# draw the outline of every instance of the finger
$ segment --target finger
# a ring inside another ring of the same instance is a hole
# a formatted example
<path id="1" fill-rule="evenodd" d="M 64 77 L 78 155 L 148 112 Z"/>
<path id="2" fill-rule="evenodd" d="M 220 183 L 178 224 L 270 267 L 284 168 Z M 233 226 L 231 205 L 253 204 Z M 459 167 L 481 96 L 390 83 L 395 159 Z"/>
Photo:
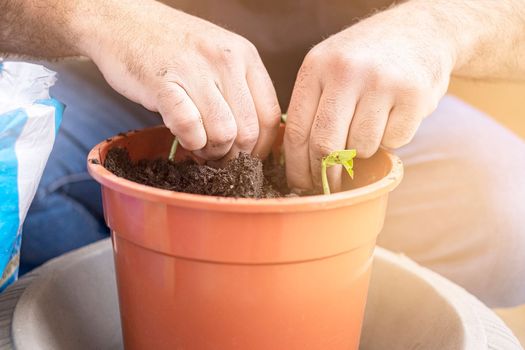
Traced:
<path id="1" fill-rule="evenodd" d="M 228 153 L 232 146 L 237 134 L 237 125 L 232 111 L 214 82 L 210 80 L 206 80 L 206 82 L 195 86 L 194 90 L 190 91 L 190 95 L 195 103 L 200 112 L 207 138 L 207 142 L 204 148 L 194 152 L 197 156 L 207 160 L 216 160 L 222 158 Z"/>
<path id="2" fill-rule="evenodd" d="M 357 94 L 354 89 L 348 87 L 344 88 L 337 87 L 332 87 L 328 85 L 323 91 L 313 125 L 311 131 L 309 146 L 310 166 L 311 176 L 316 187 L 320 188 L 321 184 L 321 162 L 323 157 L 336 150 L 341 150 L 345 149 L 349 129 L 355 109 L 357 98 Z M 328 169 L 327 173 L 331 190 L 335 192 L 340 190 L 341 186 L 342 167 L 336 166 Z"/>
<path id="3" fill-rule="evenodd" d="M 309 144 L 310 132 L 318 105 L 321 94 L 321 84 L 318 77 L 312 68 L 303 64 L 298 74 L 291 98 L 287 119 L 283 144 L 286 158 L 286 174 L 289 187 L 295 190 L 303 190 L 312 189 L 312 181 L 310 169 Z"/>
<path id="4" fill-rule="evenodd" d="M 248 71 L 246 79 L 252 96 L 255 107 L 258 120 L 259 134 L 256 144 L 252 151 L 253 155 L 263 159 L 267 157 L 271 150 L 279 130 L 281 111 L 274 86 L 260 58 Z"/>
<path id="5" fill-rule="evenodd" d="M 182 147 L 188 150 L 193 151 L 201 149 L 206 145 L 207 139 L 199 110 L 183 88 L 179 85 L 175 83 L 170 83 L 158 94 L 158 104 L 157 108 L 163 119 L 164 123 L 178 139 Z"/>
<path id="6" fill-rule="evenodd" d="M 347 145 L 347 149 L 356 149 L 357 157 L 362 158 L 367 158 L 376 153 L 380 145 L 391 108 L 392 108 L 393 99 L 385 95 L 379 95 L 376 93 L 370 92 L 364 94 L 359 100 L 349 131 Z"/>
<path id="7" fill-rule="evenodd" d="M 259 127 L 256 110 L 252 96 L 244 75 L 230 76 L 222 81 L 228 82 L 223 89 L 223 96 L 234 116 L 237 127 L 237 134 L 234 142 L 228 154 L 224 157 L 224 161 L 236 157 L 239 152 L 251 153 L 257 141 L 259 133 Z"/>
<path id="8" fill-rule="evenodd" d="M 413 138 L 420 124 L 422 119 L 425 115 L 423 109 L 412 104 L 414 103 L 401 103 L 394 106 L 390 113 L 383 137 L 381 143 L 384 147 L 395 149 L 403 146 L 409 143 Z"/>

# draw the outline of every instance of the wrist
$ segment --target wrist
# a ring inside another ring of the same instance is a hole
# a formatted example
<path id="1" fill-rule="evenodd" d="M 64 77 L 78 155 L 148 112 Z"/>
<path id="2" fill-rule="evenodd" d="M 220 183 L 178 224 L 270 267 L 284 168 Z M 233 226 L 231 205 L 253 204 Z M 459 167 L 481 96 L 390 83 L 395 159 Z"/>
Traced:
<path id="1" fill-rule="evenodd" d="M 173 9 L 154 0 L 88 0 L 89 3 L 85 5 L 83 9 L 77 9 L 75 30 L 78 34 L 78 39 L 76 46 L 79 52 L 97 62 L 105 55 L 124 57 L 128 51 L 137 51 L 149 49 L 146 47 L 138 46 L 133 49 L 134 43 L 143 44 L 139 38 L 152 27 L 152 19 L 160 21 L 167 12 L 173 11 Z M 154 38 L 163 34 L 152 31 L 149 36 Z"/>
<path id="2" fill-rule="evenodd" d="M 126 1 L 110 0 L 101 1 L 97 0 L 88 0 L 86 1 L 71 1 L 76 4 L 71 8 L 71 14 L 69 18 L 69 27 L 75 41 L 72 44 L 74 48 L 80 55 L 88 57 L 95 61 L 95 58 L 101 54 L 107 47 L 111 47 L 110 38 L 117 37 L 116 30 L 118 26 L 118 21 L 124 17 L 125 7 L 120 5 Z"/>
<path id="3" fill-rule="evenodd" d="M 454 69 L 458 65 L 459 51 L 463 41 L 457 32 L 459 28 L 456 24 L 451 23 L 450 17 L 432 0 L 412 0 L 404 3 L 391 9 L 392 13 L 407 30 L 406 35 L 417 37 L 420 42 L 418 46 L 427 50 L 431 55 L 439 57 L 439 61 L 444 74 L 450 75 Z"/>

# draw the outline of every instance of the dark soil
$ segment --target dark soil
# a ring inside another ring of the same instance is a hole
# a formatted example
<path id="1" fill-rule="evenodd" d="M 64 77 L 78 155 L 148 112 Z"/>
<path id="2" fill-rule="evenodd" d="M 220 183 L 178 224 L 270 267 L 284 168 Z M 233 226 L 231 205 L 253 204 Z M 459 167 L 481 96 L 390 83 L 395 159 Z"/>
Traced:
<path id="1" fill-rule="evenodd" d="M 126 149 L 120 148 L 114 148 L 109 150 L 104 163 L 105 168 L 119 176 L 138 183 L 163 189 L 181 192 L 216 196 L 252 198 L 270 198 L 292 196 L 286 182 L 284 167 L 270 157 L 264 163 L 260 160 L 245 153 L 241 153 L 237 158 L 230 160 L 224 168 L 215 168 L 205 165 L 200 165 L 190 159 L 179 162 L 173 162 L 166 159 L 146 160 L 140 160 L 136 163 L 132 162 Z"/>

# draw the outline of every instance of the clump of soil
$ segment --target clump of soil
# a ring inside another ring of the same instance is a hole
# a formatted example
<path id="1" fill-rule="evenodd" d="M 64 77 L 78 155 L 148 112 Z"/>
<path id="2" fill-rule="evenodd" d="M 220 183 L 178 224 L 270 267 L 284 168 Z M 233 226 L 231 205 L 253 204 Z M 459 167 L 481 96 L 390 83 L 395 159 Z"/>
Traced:
<path id="1" fill-rule="evenodd" d="M 138 183 L 163 189 L 181 192 L 216 196 L 252 198 L 270 198 L 290 196 L 290 191 L 287 186 L 284 167 L 276 162 L 270 157 L 264 163 L 257 158 L 241 152 L 238 157 L 229 161 L 224 168 L 214 168 L 207 165 L 201 165 L 190 159 L 178 162 L 174 162 L 167 159 L 158 159 L 152 160 L 144 159 L 137 162 L 132 162 L 126 149 L 122 148 L 113 148 L 108 151 L 104 164 L 105 168 L 119 176 Z"/>

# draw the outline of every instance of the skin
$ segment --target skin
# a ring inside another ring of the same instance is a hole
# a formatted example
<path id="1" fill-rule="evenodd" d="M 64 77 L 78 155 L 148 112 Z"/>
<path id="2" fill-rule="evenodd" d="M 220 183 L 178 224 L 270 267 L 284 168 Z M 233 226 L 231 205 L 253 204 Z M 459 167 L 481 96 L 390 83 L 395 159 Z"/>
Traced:
<path id="1" fill-rule="evenodd" d="M 358 157 L 369 158 L 381 147 L 396 149 L 410 142 L 422 120 L 432 112 L 447 89 L 451 73 L 472 78 L 492 78 L 523 79 L 525 75 L 525 1 L 482 1 L 472 2 L 456 1 L 421 1 L 411 1 L 366 19 L 353 26 L 334 35 L 314 47 L 305 58 L 296 81 L 289 108 L 284 146 L 287 154 L 294 154 L 287 158 L 287 177 L 292 188 L 309 189 L 320 184 L 320 159 L 331 151 L 345 148 L 356 149 Z M 343 173 L 339 167 L 329 169 L 330 186 L 336 190 L 340 189 Z"/>
<path id="2" fill-rule="evenodd" d="M 295 189 L 309 189 L 320 184 L 320 159 L 334 149 L 355 148 L 361 158 L 371 157 L 379 147 L 398 148 L 410 142 L 423 118 L 430 114 L 446 91 L 451 73 L 472 78 L 504 78 L 521 79 L 525 77 L 525 2 L 521 0 L 490 1 L 428 0 L 411 0 L 365 19 L 319 43 L 307 54 L 299 71 L 288 110 L 288 120 L 284 143 L 289 184 Z M 0 5 L 0 51 L 38 57 L 55 58 L 84 55 L 95 62 L 111 86 L 121 94 L 153 111 L 159 111 L 165 123 L 180 140 L 181 145 L 207 160 L 226 160 L 242 150 L 265 158 L 277 132 L 280 110 L 272 83 L 254 46 L 242 37 L 201 19 L 150 0 L 135 1 L 99 0 L 4 0 Z M 342 171 L 334 167 L 328 171 L 332 190 L 340 189 Z"/>
<path id="3" fill-rule="evenodd" d="M 50 1 L 8 0 L 0 5 L 0 51 L 31 56 L 52 58 L 81 55 L 92 58 L 109 84 L 119 93 L 153 111 L 160 113 L 166 126 L 178 137 L 181 145 L 206 160 L 226 160 L 241 151 L 264 157 L 268 154 L 276 134 L 281 113 L 271 80 L 254 46 L 244 38 L 206 21 L 153 1 L 90 1 L 78 1 L 60 0 Z"/>

